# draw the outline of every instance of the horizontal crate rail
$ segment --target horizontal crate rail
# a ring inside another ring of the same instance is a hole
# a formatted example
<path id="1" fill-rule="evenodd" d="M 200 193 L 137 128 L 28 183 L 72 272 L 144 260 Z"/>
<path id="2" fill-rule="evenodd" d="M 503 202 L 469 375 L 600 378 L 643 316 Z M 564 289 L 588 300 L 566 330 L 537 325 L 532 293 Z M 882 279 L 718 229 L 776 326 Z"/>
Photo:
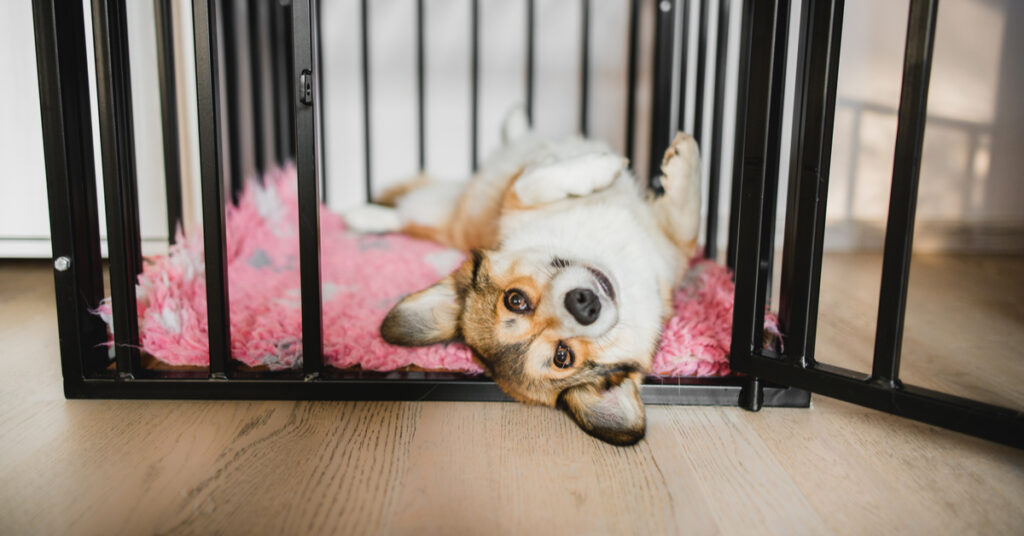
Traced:
<path id="1" fill-rule="evenodd" d="M 69 398 L 195 399 L 348 400 L 441 401 L 474 401 L 503 402 L 512 400 L 493 382 L 483 377 L 471 377 L 450 373 L 366 373 L 327 372 L 315 381 L 304 381 L 300 378 L 237 377 L 228 381 L 213 381 L 187 373 L 179 373 L 174 379 L 148 378 L 128 382 L 100 379 L 65 382 L 65 391 Z M 649 378 L 643 386 L 641 396 L 647 405 L 697 405 L 738 406 L 749 394 L 749 383 L 745 378 L 727 377 L 723 378 Z M 808 407 L 811 398 L 807 391 L 767 383 L 759 391 L 765 407 Z"/>
<path id="2" fill-rule="evenodd" d="M 751 374 L 772 378 L 786 385 L 843 400 L 878 410 L 1020 448 L 1024 448 L 1024 412 L 977 401 L 907 384 L 894 388 L 891 383 L 866 374 L 822 363 L 803 364 L 767 354 L 755 354 L 743 368 Z"/>

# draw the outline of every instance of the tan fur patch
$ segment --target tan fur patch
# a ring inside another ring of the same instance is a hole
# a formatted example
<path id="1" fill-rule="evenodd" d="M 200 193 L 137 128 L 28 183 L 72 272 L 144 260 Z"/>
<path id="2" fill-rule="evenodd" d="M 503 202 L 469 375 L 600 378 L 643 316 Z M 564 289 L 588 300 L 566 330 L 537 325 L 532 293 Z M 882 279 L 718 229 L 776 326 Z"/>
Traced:
<path id="1" fill-rule="evenodd" d="M 424 173 L 420 173 L 414 178 L 388 188 L 382 193 L 375 197 L 374 203 L 384 206 L 393 207 L 396 205 L 398 200 L 413 191 L 423 187 L 430 183 L 429 179 Z"/>

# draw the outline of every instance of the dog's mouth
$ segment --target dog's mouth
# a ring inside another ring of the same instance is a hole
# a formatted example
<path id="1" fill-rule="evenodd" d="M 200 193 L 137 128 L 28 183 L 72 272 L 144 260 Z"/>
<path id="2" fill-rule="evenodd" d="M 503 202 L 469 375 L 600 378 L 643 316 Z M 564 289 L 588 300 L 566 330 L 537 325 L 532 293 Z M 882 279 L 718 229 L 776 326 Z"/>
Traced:
<path id="1" fill-rule="evenodd" d="M 602 271 L 587 265 L 586 268 L 595 278 L 602 291 L 613 301 L 615 301 L 616 296 L 614 287 L 607 275 Z"/>

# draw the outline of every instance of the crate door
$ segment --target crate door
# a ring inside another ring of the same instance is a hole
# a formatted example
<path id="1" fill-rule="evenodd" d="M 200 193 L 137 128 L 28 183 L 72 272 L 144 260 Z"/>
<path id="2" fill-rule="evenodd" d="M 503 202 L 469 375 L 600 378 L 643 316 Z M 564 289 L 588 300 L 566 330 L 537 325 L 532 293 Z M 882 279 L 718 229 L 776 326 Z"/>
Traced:
<path id="1" fill-rule="evenodd" d="M 821 266 L 821 255 L 843 8 L 841 0 L 803 2 L 799 29 L 793 159 L 786 216 L 779 315 L 786 342 L 777 349 L 764 348 L 765 299 L 770 286 L 778 168 L 778 145 L 788 8 L 788 0 L 744 1 L 741 39 L 745 58 L 741 66 L 740 116 L 746 118 L 738 128 L 737 150 L 741 152 L 738 231 L 734 237 L 736 291 L 731 358 L 732 369 L 751 376 L 751 409 L 757 409 L 760 381 L 779 383 L 1018 447 L 1024 447 L 1024 416 L 1021 412 L 902 383 L 898 377 L 920 164 L 938 0 L 911 0 L 890 202 L 886 232 L 872 372 L 868 375 L 814 361 L 814 347 Z"/>

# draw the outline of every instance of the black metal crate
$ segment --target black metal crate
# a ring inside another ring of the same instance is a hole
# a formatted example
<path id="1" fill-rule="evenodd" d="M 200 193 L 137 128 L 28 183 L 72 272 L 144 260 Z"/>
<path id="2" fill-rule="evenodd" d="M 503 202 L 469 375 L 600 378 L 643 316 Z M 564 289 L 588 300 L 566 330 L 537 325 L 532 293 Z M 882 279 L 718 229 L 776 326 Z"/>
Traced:
<path id="1" fill-rule="evenodd" d="M 642 10 L 653 11 L 655 19 L 649 162 L 657 162 L 670 141 L 672 120 L 684 125 L 686 83 L 695 83 L 695 135 L 710 166 L 704 255 L 716 259 L 725 108 L 736 106 L 736 118 L 726 264 L 735 269 L 737 286 L 731 361 L 737 374 L 726 378 L 648 378 L 643 393 L 646 403 L 738 405 L 754 410 L 764 406 L 808 406 L 811 390 L 1022 447 L 1024 420 L 1019 413 L 900 384 L 897 376 L 937 0 L 912 0 L 873 375 L 865 378 L 815 362 L 813 348 L 843 7 L 843 0 L 801 0 L 801 19 L 790 21 L 790 0 L 692 0 L 630 0 L 626 153 L 632 158 L 636 139 L 637 64 Z M 268 39 L 269 57 L 253 55 L 250 71 L 254 77 L 269 69 L 273 94 L 253 97 L 277 103 L 269 116 L 257 105 L 251 112 L 258 126 L 270 126 L 276 137 L 256 141 L 257 162 L 294 160 L 298 175 L 303 361 L 302 372 L 272 374 L 241 370 L 231 361 L 225 254 L 225 206 L 241 190 L 240 127 L 238 101 L 221 102 L 221 83 L 237 93 L 237 75 L 218 53 L 220 41 L 231 56 L 238 0 L 193 0 L 210 358 L 208 371 L 151 371 L 140 364 L 134 285 L 142 266 L 133 146 L 131 95 L 124 0 L 92 0 L 104 190 L 110 246 L 110 290 L 114 314 L 115 370 L 109 369 L 105 326 L 91 311 L 104 295 L 93 169 L 89 94 L 82 4 L 64 6 L 53 0 L 34 0 L 37 54 L 65 392 L 68 397 L 461 400 L 508 400 L 492 381 L 453 373 L 406 371 L 376 373 L 323 367 L 319 203 L 324 199 L 320 43 L 317 0 L 247 4 L 249 39 Z M 170 2 L 155 0 L 170 236 L 182 215 Z M 780 321 L 786 340 L 784 353 L 761 347 L 774 250 L 775 205 L 783 157 L 791 160 L 781 272 Z M 788 25 L 799 25 L 793 153 L 782 155 L 782 110 Z M 478 163 L 479 85 L 479 0 L 470 0 L 471 168 Z M 581 0 L 580 134 L 589 131 L 590 71 L 590 0 Z M 362 81 L 367 196 L 371 190 L 368 0 L 361 0 Z M 424 167 L 424 1 L 415 1 L 419 163 Z M 725 99 L 729 14 L 735 9 L 741 14 L 737 101 Z M 526 0 L 526 84 L 523 90 L 528 116 L 533 111 L 535 1 Z M 687 73 L 689 13 L 698 14 L 695 81 L 683 76 L 673 85 L 673 71 Z M 708 53 L 711 6 L 719 12 L 714 56 Z M 702 140 L 705 104 L 710 108 L 710 140 Z M 651 189 L 660 188 L 654 166 L 648 166 Z M 704 92 L 707 68 L 715 67 L 710 92 Z"/>

